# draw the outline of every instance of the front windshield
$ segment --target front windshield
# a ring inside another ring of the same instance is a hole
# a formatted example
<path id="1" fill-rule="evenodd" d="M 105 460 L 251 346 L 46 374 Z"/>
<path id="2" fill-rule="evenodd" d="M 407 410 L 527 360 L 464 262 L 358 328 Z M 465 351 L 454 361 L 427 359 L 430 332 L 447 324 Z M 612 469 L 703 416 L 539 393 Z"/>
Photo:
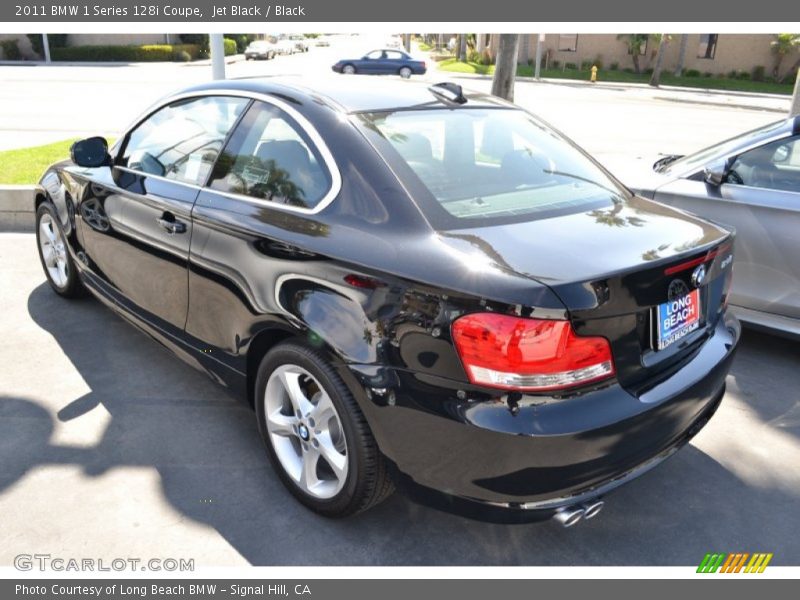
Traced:
<path id="1" fill-rule="evenodd" d="M 748 146 L 751 142 L 780 129 L 784 126 L 785 121 L 779 121 L 736 136 L 669 163 L 664 168 L 664 173 L 683 173 L 687 174 L 702 169 L 714 158 L 718 156 L 726 156 L 737 153 L 740 149 Z"/>
<path id="2" fill-rule="evenodd" d="M 442 208 L 450 220 L 526 220 L 532 217 L 544 218 L 556 212 L 576 212 L 608 206 L 626 197 L 628 193 L 598 166 L 569 142 L 524 111 L 512 109 L 405 110 L 357 115 L 370 131 L 379 135 L 379 149 L 386 152 L 394 151 L 419 179 L 436 200 L 432 213 Z"/>

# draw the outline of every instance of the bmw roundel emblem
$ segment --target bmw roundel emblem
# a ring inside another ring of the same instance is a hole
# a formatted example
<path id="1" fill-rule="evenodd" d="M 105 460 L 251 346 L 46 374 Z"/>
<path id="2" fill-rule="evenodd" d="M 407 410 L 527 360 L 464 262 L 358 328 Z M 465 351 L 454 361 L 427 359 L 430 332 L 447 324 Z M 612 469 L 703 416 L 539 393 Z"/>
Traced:
<path id="1" fill-rule="evenodd" d="M 706 275 L 706 269 L 704 265 L 699 265 L 693 272 L 691 277 L 691 281 L 695 288 L 700 287 L 704 283 Z"/>

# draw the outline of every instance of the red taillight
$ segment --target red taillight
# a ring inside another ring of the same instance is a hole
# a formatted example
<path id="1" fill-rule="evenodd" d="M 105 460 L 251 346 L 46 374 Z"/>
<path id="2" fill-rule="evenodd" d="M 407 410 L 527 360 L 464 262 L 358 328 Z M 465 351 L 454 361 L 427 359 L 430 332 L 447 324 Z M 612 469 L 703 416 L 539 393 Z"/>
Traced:
<path id="1" fill-rule="evenodd" d="M 457 319 L 452 326 L 452 337 L 470 381 L 475 384 L 506 389 L 546 391 L 573 387 L 614 376 L 615 369 L 609 343 L 604 337 L 578 337 L 568 321 L 531 319 L 493 313 L 474 313 Z"/>
<path id="2" fill-rule="evenodd" d="M 385 285 L 384 283 L 372 278 L 354 274 L 349 274 L 344 277 L 345 282 L 354 287 L 364 289 L 376 289 Z"/>

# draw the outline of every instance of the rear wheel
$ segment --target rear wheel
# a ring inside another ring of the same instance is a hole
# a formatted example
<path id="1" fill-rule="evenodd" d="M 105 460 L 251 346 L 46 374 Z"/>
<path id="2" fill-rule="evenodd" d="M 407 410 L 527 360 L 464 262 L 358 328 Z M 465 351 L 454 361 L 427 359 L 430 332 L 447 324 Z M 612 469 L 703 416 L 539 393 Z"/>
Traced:
<path id="1" fill-rule="evenodd" d="M 274 347 L 264 358 L 259 368 L 256 386 L 256 410 L 259 428 L 272 464 L 286 487 L 305 506 L 327 517 L 345 517 L 365 510 L 377 504 L 390 495 L 393 487 L 386 473 L 386 466 L 364 417 L 351 393 L 321 353 L 298 343 L 288 342 Z"/>
<path id="2" fill-rule="evenodd" d="M 69 253 L 65 236 L 58 221 L 54 208 L 49 203 L 45 202 L 38 207 L 36 215 L 36 230 L 37 244 L 40 260 L 48 282 L 55 292 L 64 297 L 72 298 L 82 296 L 85 292 L 73 260 Z"/>
<path id="3" fill-rule="evenodd" d="M 407 79 L 411 77 L 412 73 L 412 70 L 408 67 L 402 67 L 399 71 L 399 75 L 403 78 Z"/>
<path id="4" fill-rule="evenodd" d="M 342 69 L 342 73 L 347 74 L 354 74 L 356 73 L 356 69 L 353 65 L 349 64 L 348 65 L 344 65 Z"/>

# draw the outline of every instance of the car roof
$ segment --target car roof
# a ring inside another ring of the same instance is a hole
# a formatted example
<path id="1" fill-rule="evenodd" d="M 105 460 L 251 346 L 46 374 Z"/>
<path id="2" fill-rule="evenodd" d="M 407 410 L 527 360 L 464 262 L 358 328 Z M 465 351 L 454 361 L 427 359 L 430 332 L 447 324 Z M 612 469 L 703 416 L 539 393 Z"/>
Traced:
<path id="1" fill-rule="evenodd" d="M 517 107 L 489 94 L 463 89 L 463 94 L 467 102 L 460 105 L 454 104 L 431 92 L 430 83 L 379 78 L 363 75 L 339 75 L 315 79 L 313 84 L 307 83 L 307 78 L 302 76 L 287 76 L 232 79 L 207 83 L 184 90 L 180 93 L 205 92 L 227 89 L 257 94 L 302 95 L 313 101 L 327 100 L 328 104 L 344 112 L 362 112 L 396 110 L 419 108 L 476 108 Z"/>

